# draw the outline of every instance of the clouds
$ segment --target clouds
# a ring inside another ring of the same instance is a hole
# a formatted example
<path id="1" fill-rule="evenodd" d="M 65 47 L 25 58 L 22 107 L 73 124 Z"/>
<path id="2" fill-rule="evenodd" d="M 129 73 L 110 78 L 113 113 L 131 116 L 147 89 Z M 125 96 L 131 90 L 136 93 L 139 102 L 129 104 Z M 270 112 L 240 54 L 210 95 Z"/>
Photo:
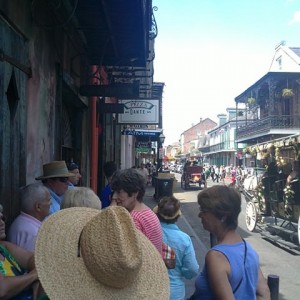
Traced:
<path id="1" fill-rule="evenodd" d="M 289 25 L 291 25 L 296 23 L 300 23 L 300 11 L 295 11 L 297 12 L 294 12 L 292 20 L 289 21 Z"/>

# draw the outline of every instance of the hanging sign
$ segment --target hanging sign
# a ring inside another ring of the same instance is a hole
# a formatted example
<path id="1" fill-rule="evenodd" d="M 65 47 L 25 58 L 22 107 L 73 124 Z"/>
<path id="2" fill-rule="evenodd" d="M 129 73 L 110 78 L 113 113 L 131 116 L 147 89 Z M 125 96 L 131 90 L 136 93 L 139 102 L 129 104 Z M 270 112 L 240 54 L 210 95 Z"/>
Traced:
<path id="1" fill-rule="evenodd" d="M 124 113 L 118 115 L 118 123 L 123 124 L 159 124 L 159 99 L 148 99 L 146 100 L 119 100 L 119 103 L 124 104 Z"/>

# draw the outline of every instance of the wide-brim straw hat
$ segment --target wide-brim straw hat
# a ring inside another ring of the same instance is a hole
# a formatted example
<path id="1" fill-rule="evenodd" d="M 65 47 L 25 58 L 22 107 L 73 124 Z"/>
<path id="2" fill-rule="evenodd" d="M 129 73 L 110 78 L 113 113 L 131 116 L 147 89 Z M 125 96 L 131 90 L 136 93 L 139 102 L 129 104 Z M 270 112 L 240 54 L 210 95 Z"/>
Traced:
<path id="1" fill-rule="evenodd" d="M 113 206 L 101 211 L 94 209 L 82 207 L 75 207 L 61 210 L 49 216 L 40 228 L 35 247 L 35 261 L 39 279 L 46 293 L 50 299 L 126 299 L 130 300 L 153 299 L 169 300 L 169 279 L 167 270 L 160 254 L 148 239 L 136 228 L 128 211 L 124 207 Z"/>
<path id="2" fill-rule="evenodd" d="M 49 163 L 43 165 L 43 175 L 40 176 L 34 179 L 39 180 L 41 180 L 50 178 L 63 177 L 72 177 L 76 175 L 74 173 L 70 173 L 66 165 L 65 161 L 53 161 Z"/>

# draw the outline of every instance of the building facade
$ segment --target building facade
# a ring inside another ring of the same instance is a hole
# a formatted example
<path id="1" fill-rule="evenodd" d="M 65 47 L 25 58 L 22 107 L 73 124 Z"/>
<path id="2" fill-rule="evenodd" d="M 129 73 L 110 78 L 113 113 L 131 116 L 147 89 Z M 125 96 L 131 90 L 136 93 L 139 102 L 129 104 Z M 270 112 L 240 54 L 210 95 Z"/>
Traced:
<path id="1" fill-rule="evenodd" d="M 244 107 L 244 123 L 237 128 L 237 141 L 253 145 L 290 135 L 299 134 L 300 124 L 300 48 L 289 48 L 281 43 L 276 49 L 269 72 L 241 94 L 235 98 L 237 108 Z"/>
<path id="2" fill-rule="evenodd" d="M 244 157 L 242 151 L 245 145 L 243 144 L 238 144 L 236 140 L 236 130 L 237 124 L 244 121 L 239 115 L 234 108 L 227 108 L 227 114 L 218 114 L 219 122 L 217 126 L 211 130 L 204 136 L 199 141 L 198 145 L 198 149 L 201 153 L 202 160 L 204 164 L 210 165 L 225 166 L 240 166 L 245 164 Z"/>
<path id="3" fill-rule="evenodd" d="M 0 50 L 1 54 L 0 67 L 0 171 L 0 200 L 10 220 L 19 213 L 18 191 L 20 187 L 33 182 L 42 172 L 42 164 L 55 160 L 74 161 L 79 164 L 83 176 L 81 184 L 92 187 L 96 192 L 105 184 L 102 168 L 105 161 L 114 160 L 121 167 L 121 126 L 118 122 L 118 114 L 122 113 L 119 99 L 146 99 L 152 96 L 154 48 L 154 41 L 157 31 L 152 8 L 152 1 L 99 1 L 86 0 L 70 1 L 60 1 L 60 5 L 54 5 L 52 1 L 9 0 L 0 2 Z"/>
<path id="4" fill-rule="evenodd" d="M 198 141 L 201 137 L 206 135 L 208 131 L 217 126 L 217 123 L 212 120 L 208 118 L 203 119 L 201 118 L 199 123 L 198 123 L 194 125 L 190 128 L 184 131 L 180 136 L 181 151 L 181 155 L 188 157 L 186 158 L 193 156 L 198 156 L 198 148 L 197 150 Z"/>

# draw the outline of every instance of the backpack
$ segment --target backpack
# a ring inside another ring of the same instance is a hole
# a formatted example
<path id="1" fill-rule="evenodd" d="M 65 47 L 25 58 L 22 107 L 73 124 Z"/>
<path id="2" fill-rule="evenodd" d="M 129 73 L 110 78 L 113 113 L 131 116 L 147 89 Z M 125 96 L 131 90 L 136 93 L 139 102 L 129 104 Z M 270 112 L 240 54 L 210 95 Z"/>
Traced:
<path id="1" fill-rule="evenodd" d="M 169 269 L 174 269 L 176 265 L 175 253 L 173 249 L 168 245 L 164 243 L 163 242 L 162 249 L 162 256 L 166 266 Z"/>

